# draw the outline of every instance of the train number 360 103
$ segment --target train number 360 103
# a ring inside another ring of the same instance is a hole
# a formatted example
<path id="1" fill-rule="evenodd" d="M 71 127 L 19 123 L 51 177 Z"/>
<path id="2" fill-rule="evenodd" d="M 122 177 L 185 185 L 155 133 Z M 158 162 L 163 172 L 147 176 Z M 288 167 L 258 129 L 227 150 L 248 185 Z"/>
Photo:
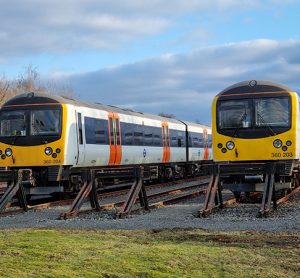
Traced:
<path id="1" fill-rule="evenodd" d="M 271 157 L 274 158 L 282 158 L 280 157 L 284 158 L 293 157 L 293 153 L 291 152 L 288 152 L 284 153 L 280 154 L 282 153 L 271 153 Z"/>

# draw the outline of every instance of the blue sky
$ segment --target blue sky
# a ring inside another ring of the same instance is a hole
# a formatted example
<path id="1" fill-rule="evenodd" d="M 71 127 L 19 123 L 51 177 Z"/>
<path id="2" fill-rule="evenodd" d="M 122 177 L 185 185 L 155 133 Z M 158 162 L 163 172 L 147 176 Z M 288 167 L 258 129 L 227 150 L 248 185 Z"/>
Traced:
<path id="1" fill-rule="evenodd" d="M 221 0 L 201 1 L 167 0 L 80 0 L 8 1 L 0 0 L 0 73 L 13 80 L 30 64 L 40 72 L 42 80 L 50 80 L 58 84 L 70 86 L 77 97 L 83 100 L 99 102 L 121 106 L 156 114 L 162 112 L 174 114 L 178 118 L 210 124 L 210 107 L 213 96 L 233 83 L 250 79 L 266 79 L 285 84 L 296 90 L 300 89 L 300 36 L 299 29 L 300 1 L 258 0 L 249 1 Z"/>

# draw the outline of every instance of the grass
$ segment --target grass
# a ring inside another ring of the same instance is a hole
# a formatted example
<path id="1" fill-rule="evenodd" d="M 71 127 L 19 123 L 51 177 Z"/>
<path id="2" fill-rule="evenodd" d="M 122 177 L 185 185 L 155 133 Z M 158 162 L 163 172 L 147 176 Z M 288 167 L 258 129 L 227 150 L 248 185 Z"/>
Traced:
<path id="1" fill-rule="evenodd" d="M 25 229 L 19 230 L 12 230 L 8 229 L 0 231 L 0 277 L 7 277 L 290 277 L 299 277 L 300 271 L 299 259 L 300 255 L 300 233 L 288 234 L 256 233 L 245 232 L 241 233 L 230 233 L 212 232 L 197 230 L 130 231 L 86 230 Z"/>

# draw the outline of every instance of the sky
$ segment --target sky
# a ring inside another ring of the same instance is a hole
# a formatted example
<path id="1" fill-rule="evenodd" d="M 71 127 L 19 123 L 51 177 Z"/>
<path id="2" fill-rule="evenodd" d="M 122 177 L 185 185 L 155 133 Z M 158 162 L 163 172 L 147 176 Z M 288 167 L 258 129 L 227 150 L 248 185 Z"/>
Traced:
<path id="1" fill-rule="evenodd" d="M 254 79 L 269 80 L 284 84 L 296 91 L 300 91 L 300 0 L 251 0 L 213 0 L 207 1 L 197 0 L 47 0 L 0 0 L 0 74 L 10 79 L 17 78 L 29 64 L 38 70 L 41 80 L 54 82 L 72 89 L 76 98 L 86 101 L 113 105 L 154 114 L 162 113 L 172 114 L 179 119 L 211 124 L 211 105 L 213 97 L 225 88 L 237 82 Z"/>

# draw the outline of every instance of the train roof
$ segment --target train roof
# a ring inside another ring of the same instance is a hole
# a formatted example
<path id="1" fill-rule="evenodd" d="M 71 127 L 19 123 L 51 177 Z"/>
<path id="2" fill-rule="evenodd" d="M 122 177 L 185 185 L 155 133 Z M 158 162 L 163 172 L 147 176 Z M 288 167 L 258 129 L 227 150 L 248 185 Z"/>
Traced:
<path id="1" fill-rule="evenodd" d="M 110 105 L 106 105 L 99 103 L 92 103 L 75 100 L 71 98 L 54 95 L 52 95 L 41 93 L 29 92 L 31 93 L 26 93 L 18 95 L 10 99 L 1 106 L 5 107 L 17 105 L 27 105 L 40 103 L 57 104 L 59 103 L 64 104 L 68 104 L 102 110 L 109 112 L 115 112 L 123 114 L 128 115 L 153 119 L 161 121 L 165 121 L 173 123 L 180 124 L 184 123 L 188 125 L 197 126 L 207 127 L 208 126 L 178 120 L 173 118 L 164 117 L 156 115 L 149 114 L 141 112 L 137 112 L 130 109 L 122 108 Z"/>
<path id="2" fill-rule="evenodd" d="M 263 80 L 250 80 L 246 81 L 240 82 L 226 88 L 220 92 L 217 96 L 236 95 L 248 94 L 255 93 L 272 93 L 270 92 L 279 93 L 285 93 L 294 92 L 290 88 L 284 85 L 277 83 L 269 81 Z"/>

